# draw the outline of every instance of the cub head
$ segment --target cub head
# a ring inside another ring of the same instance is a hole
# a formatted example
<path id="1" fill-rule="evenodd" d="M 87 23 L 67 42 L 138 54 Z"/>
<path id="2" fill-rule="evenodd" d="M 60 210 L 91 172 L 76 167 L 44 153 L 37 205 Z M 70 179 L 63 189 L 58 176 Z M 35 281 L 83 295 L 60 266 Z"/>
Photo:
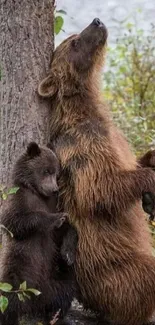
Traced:
<path id="1" fill-rule="evenodd" d="M 41 195 L 48 197 L 54 192 L 58 191 L 57 181 L 57 177 L 59 172 L 59 163 L 57 158 L 53 151 L 46 147 L 40 147 L 36 142 L 31 142 L 28 146 L 26 151 L 18 160 L 15 165 L 14 172 L 14 183 L 19 187 L 23 186 L 31 189 L 37 192 Z"/>
<path id="2" fill-rule="evenodd" d="M 60 96 L 71 96 L 79 92 L 79 89 L 83 87 L 92 81 L 93 82 L 94 78 L 101 70 L 103 62 L 106 46 L 107 34 L 107 30 L 104 24 L 97 18 L 95 18 L 90 25 L 86 28 L 79 34 L 73 35 L 61 43 L 56 49 L 54 53 L 50 71 L 48 76 L 40 83 L 38 90 L 39 94 L 44 97 L 51 97 L 57 94 Z"/>

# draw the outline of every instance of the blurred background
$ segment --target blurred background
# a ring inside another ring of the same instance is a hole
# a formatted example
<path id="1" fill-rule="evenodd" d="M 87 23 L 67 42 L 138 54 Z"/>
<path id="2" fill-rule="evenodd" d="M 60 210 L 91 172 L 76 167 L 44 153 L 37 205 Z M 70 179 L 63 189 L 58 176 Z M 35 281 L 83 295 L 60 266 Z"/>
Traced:
<path id="1" fill-rule="evenodd" d="M 70 35 L 79 32 L 96 17 L 99 17 L 107 26 L 109 33 L 108 50 L 106 64 L 103 73 L 103 82 L 102 86 L 104 98 L 111 108 L 116 123 L 122 128 L 138 156 L 150 148 L 154 148 L 155 144 L 155 28 L 154 24 L 155 10 L 155 0 L 132 0 L 128 1 L 120 0 L 111 0 L 107 1 L 99 0 L 94 1 L 90 0 L 57 0 L 56 6 L 55 43 L 56 46 L 64 39 Z"/>

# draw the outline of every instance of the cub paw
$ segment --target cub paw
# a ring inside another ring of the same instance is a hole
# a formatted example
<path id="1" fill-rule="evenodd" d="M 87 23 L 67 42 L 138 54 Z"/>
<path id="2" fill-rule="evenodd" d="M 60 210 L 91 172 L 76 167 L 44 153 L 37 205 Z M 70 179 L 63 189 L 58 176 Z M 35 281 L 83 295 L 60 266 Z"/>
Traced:
<path id="1" fill-rule="evenodd" d="M 51 216 L 52 219 L 52 217 L 54 218 L 53 222 L 53 226 L 57 228 L 60 228 L 66 221 L 68 217 L 68 214 L 67 213 L 63 213 L 59 212 L 61 213 L 56 213 Z"/>
<path id="2" fill-rule="evenodd" d="M 55 225 L 58 229 L 59 228 L 63 225 L 66 220 L 65 216 L 62 216 L 60 217 L 59 218 L 56 222 Z"/>
<path id="3" fill-rule="evenodd" d="M 68 219 L 68 214 L 64 212 L 60 214 L 63 216 L 61 217 L 65 217 L 63 218 Z"/>

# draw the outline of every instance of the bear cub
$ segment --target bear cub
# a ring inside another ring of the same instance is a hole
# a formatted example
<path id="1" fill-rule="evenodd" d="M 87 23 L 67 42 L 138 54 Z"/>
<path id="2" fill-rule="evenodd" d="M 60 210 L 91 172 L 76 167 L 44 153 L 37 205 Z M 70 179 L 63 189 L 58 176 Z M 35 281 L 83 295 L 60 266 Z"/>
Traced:
<path id="1" fill-rule="evenodd" d="M 0 317 L 2 325 L 18 325 L 20 316 L 26 314 L 29 316 L 40 317 L 48 324 L 56 312 L 60 311 L 60 319 L 58 323 L 64 324 L 63 317 L 67 312 L 76 293 L 76 289 L 74 271 L 73 265 L 76 253 L 77 239 L 76 231 L 68 224 L 66 213 L 56 213 L 58 184 L 57 183 L 57 177 L 59 173 L 59 163 L 57 158 L 53 151 L 45 147 L 39 147 L 34 141 L 28 145 L 27 150 L 18 160 L 15 165 L 13 176 L 13 185 L 19 187 L 15 195 L 10 198 L 7 203 L 7 208 L 2 215 L 1 222 L 7 229 L 13 233 L 13 238 L 6 232 L 3 237 L 1 260 L 1 276 L 0 281 L 9 283 L 13 286 L 13 290 L 18 290 L 21 283 L 26 282 L 28 288 L 35 288 L 42 293 L 38 296 L 32 295 L 30 300 L 26 299 L 24 303 L 19 301 L 16 293 L 7 294 L 9 301 L 8 309 Z"/>

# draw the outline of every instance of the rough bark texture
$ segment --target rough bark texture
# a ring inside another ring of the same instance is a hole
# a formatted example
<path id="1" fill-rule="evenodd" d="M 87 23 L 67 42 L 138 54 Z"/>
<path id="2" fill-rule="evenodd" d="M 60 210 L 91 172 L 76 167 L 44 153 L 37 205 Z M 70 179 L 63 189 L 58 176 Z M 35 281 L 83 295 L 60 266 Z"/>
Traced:
<path id="1" fill-rule="evenodd" d="M 36 91 L 39 82 L 45 75 L 49 65 L 54 42 L 53 37 L 53 20 L 54 0 L 0 0 L 0 63 L 2 71 L 2 76 L 0 84 L 1 99 L 0 106 L 0 185 L 10 186 L 12 166 L 17 158 L 26 146 L 29 141 L 35 140 L 42 144 L 48 141 L 48 105 L 47 101 L 42 101 L 38 96 Z"/>

